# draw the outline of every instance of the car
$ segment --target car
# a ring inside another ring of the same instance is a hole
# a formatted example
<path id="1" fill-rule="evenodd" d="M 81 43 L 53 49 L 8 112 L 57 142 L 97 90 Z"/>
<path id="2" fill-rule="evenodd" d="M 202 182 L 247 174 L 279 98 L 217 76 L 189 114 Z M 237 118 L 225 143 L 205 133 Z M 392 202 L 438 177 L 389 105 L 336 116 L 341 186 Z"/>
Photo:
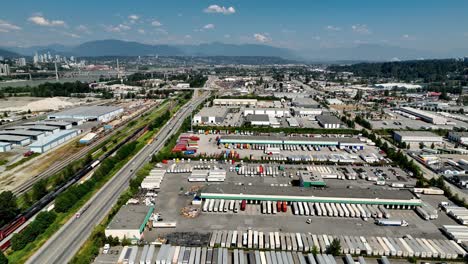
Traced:
<path id="1" fill-rule="evenodd" d="M 307 224 L 311 224 L 312 220 L 311 218 L 308 218 L 306 222 Z"/>

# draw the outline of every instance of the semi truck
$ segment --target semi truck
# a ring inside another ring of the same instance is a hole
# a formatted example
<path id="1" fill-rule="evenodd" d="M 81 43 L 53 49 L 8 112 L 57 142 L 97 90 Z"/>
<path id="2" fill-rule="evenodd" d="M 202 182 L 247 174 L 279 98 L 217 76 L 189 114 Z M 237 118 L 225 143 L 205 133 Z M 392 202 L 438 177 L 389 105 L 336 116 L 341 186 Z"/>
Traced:
<path id="1" fill-rule="evenodd" d="M 378 225 L 383 226 L 404 226 L 402 227 L 408 226 L 408 222 L 404 221 L 406 220 L 394 219 L 376 219 L 375 223 Z"/>

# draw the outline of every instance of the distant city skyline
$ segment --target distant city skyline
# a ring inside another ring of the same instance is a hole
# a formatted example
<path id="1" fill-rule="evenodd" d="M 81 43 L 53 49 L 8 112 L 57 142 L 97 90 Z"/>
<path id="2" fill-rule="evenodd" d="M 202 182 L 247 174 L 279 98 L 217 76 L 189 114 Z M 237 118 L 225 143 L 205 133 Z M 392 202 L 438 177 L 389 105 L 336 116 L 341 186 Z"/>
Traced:
<path id="1" fill-rule="evenodd" d="M 95 1 L 86 0 L 72 3 L 68 1 L 8 1 L 2 4 L 2 14 L 0 14 L 0 46 L 11 46 L 22 47 L 53 44 L 76 45 L 90 40 L 109 39 L 116 39 L 153 44 L 193 44 L 219 42 L 238 44 L 245 43 L 258 43 L 298 50 L 325 48 L 348 47 L 360 44 L 382 44 L 422 50 L 444 51 L 465 48 L 468 43 L 468 17 L 466 13 L 468 2 L 460 0 L 448 1 L 423 0 L 405 1 L 319 1 L 166 1 Z"/>

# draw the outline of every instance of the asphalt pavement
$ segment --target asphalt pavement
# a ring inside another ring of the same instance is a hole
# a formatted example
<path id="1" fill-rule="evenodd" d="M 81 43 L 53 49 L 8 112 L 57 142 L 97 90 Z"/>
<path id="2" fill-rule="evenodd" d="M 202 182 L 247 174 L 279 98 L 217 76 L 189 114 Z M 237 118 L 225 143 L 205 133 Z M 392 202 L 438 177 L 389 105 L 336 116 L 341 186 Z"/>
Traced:
<path id="1" fill-rule="evenodd" d="M 182 107 L 175 116 L 168 121 L 158 133 L 152 144 L 146 146 L 141 150 L 82 207 L 89 207 L 79 218 L 73 217 L 44 244 L 26 263 L 66 263 L 70 261 L 90 235 L 96 225 L 102 221 L 116 202 L 123 191 L 127 189 L 129 184 L 129 180 L 134 176 L 134 173 L 150 160 L 152 154 L 160 150 L 168 138 L 178 131 L 186 117 L 188 117 L 193 109 L 208 97 L 208 92 L 197 98 L 198 93 L 194 91 L 194 96 L 191 101 Z"/>

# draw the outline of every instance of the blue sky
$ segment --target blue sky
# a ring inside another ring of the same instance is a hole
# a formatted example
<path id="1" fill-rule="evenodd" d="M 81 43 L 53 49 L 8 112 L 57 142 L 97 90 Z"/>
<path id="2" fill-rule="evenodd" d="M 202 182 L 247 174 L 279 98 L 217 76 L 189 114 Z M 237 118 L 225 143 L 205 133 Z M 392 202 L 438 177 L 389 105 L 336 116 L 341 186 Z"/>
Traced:
<path id="1" fill-rule="evenodd" d="M 365 0 L 291 1 L 260 0 L 222 1 L 189 0 L 185 1 L 137 0 L 85 0 L 77 1 L 61 0 L 33 1 L 15 0 L 2 3 L 0 15 L 0 46 L 26 46 L 56 43 L 71 45 L 91 40 L 111 38 L 149 43 L 186 44 L 193 44 L 217 41 L 228 43 L 261 43 L 300 50 L 314 49 L 322 47 L 347 47 L 362 43 L 384 44 L 411 48 L 442 51 L 468 46 L 468 1 L 460 0 L 440 1 L 430 0 L 415 0 L 369 1 Z"/>

